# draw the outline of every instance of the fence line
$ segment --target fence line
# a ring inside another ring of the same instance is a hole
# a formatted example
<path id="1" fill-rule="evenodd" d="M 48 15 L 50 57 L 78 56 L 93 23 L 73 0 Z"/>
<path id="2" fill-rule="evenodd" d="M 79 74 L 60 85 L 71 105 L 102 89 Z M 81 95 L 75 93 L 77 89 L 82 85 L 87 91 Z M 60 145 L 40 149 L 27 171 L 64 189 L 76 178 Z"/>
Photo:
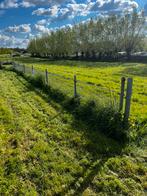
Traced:
<path id="1" fill-rule="evenodd" d="M 20 71 L 20 72 L 34 76 L 38 74 L 43 76 L 43 79 L 46 85 L 53 86 L 52 83 L 54 79 L 57 80 L 57 77 L 59 77 L 65 80 L 70 80 L 71 82 L 71 84 L 69 83 L 65 85 L 65 88 L 63 87 L 65 93 L 67 87 L 72 88 L 73 88 L 73 97 L 76 98 L 80 96 L 80 97 L 84 97 L 82 96 L 82 92 L 83 88 L 86 95 L 89 94 L 90 97 L 100 98 L 100 94 L 103 94 L 103 99 L 104 95 L 108 98 L 107 92 L 108 93 L 109 91 L 110 95 L 110 100 L 114 102 L 114 104 L 115 106 L 117 102 L 117 98 L 116 96 L 119 96 L 118 100 L 119 100 L 118 108 L 117 109 L 124 114 L 124 121 L 127 123 L 130 115 L 131 102 L 132 90 L 133 80 L 132 78 L 128 78 L 127 81 L 127 87 L 125 90 L 126 78 L 122 76 L 121 81 L 120 88 L 120 92 L 118 92 L 114 90 L 109 89 L 105 87 L 101 87 L 97 84 L 90 82 L 85 82 L 78 80 L 76 75 L 73 76 L 73 80 L 72 78 L 68 78 L 59 74 L 55 74 L 50 72 L 49 73 L 47 69 L 43 71 L 38 70 L 34 69 L 34 66 L 30 67 L 27 66 L 14 63 L 13 62 L 13 66 L 14 70 Z M 59 88 L 59 85 L 62 87 L 65 81 L 59 81 L 59 84 L 57 81 L 55 82 L 58 83 L 58 87 L 56 88 Z M 80 85 L 88 85 L 89 89 L 87 89 Z M 92 91 L 91 91 L 91 95 L 89 90 L 94 90 Z M 95 87 L 95 89 L 94 89 L 90 87 Z M 70 89 L 70 93 L 72 92 Z M 115 93 L 115 97 L 114 94 L 111 93 Z M 125 108 L 123 107 L 125 104 Z M 103 90 L 102 92 L 100 91 Z"/>
<path id="2" fill-rule="evenodd" d="M 45 73 L 45 75 L 46 85 L 49 85 L 48 76 L 48 72 L 46 68 Z"/>

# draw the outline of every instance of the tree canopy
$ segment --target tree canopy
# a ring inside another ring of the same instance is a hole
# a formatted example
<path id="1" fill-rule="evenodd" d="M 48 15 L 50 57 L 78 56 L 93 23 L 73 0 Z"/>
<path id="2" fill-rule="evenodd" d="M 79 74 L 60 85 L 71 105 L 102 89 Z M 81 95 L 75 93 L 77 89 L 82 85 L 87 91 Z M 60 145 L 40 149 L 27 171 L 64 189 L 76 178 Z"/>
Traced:
<path id="1" fill-rule="evenodd" d="M 108 16 L 108 17 L 92 19 L 86 22 L 77 24 L 72 27 L 73 28 L 68 27 L 60 29 L 53 31 L 49 34 L 43 35 L 41 37 L 32 39 L 28 46 L 28 50 L 33 56 L 50 57 L 66 57 L 75 55 L 76 57 L 80 56 L 84 58 L 96 58 L 96 57 L 100 58 L 104 57 L 117 58 L 120 52 L 125 52 L 129 59 L 130 54 L 139 50 L 143 47 L 144 29 L 145 19 L 143 12 L 138 14 L 135 10 L 132 14 L 127 13 L 127 14 L 121 16 L 115 15 Z"/>

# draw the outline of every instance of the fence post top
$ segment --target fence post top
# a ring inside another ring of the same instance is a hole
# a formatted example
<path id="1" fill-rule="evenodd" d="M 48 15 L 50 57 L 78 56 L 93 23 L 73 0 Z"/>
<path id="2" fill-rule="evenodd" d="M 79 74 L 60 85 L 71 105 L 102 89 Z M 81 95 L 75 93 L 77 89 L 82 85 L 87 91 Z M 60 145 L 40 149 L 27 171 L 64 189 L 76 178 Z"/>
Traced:
<path id="1" fill-rule="evenodd" d="M 128 82 L 132 82 L 133 80 L 134 79 L 129 77 L 128 80 Z"/>
<path id="2" fill-rule="evenodd" d="M 125 77 L 121 77 L 121 80 L 124 81 L 127 79 Z"/>

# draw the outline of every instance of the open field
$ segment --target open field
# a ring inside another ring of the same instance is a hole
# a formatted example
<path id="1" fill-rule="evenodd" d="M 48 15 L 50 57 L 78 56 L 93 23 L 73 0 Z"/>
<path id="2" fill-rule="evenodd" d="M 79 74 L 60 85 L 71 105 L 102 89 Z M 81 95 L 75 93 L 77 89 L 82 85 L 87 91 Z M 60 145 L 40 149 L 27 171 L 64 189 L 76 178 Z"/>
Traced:
<path id="1" fill-rule="evenodd" d="M 0 0 L 0 7 L 0 196 L 147 196 L 147 19 L 147 0 L 108 0 L 86 0 L 69 0 L 65 1 L 29 0 Z"/>
<path id="2" fill-rule="evenodd" d="M 145 146 L 142 144 L 139 148 L 132 144 L 128 145 L 121 145 L 115 141 L 106 137 L 98 131 L 89 130 L 88 127 L 79 120 L 75 120 L 71 114 L 63 110 L 60 105 L 41 91 L 32 86 L 22 77 L 13 72 L 0 70 L 0 87 L 1 91 L 0 96 L 0 194 L 3 195 L 80 195 L 88 196 L 95 195 L 145 195 L 147 190 L 146 177 L 146 157 Z"/>
<path id="3" fill-rule="evenodd" d="M 27 58 L 20 57 L 12 59 L 18 62 L 22 63 L 31 67 L 33 65 L 35 70 L 41 70 L 44 72 L 45 69 L 54 74 L 58 74 L 67 78 L 70 78 L 71 80 L 66 81 L 60 77 L 56 76 L 49 75 L 49 81 L 50 85 L 65 92 L 67 94 L 73 95 L 73 75 L 77 75 L 79 82 L 77 85 L 78 89 L 77 88 L 78 92 L 82 97 L 87 98 L 88 96 L 95 99 L 102 98 L 103 101 L 106 97 L 111 99 L 113 96 L 118 102 L 119 98 L 120 86 L 120 80 L 122 76 L 129 77 L 133 77 L 133 93 L 131 110 L 131 114 L 132 118 L 136 118 L 142 121 L 142 120 L 147 119 L 147 64 L 115 62 L 116 63 L 104 62 L 92 62 L 70 61 L 48 61 L 43 59 L 33 58 Z M 90 84 L 97 84 L 91 87 Z M 111 95 L 110 91 L 114 92 Z"/>

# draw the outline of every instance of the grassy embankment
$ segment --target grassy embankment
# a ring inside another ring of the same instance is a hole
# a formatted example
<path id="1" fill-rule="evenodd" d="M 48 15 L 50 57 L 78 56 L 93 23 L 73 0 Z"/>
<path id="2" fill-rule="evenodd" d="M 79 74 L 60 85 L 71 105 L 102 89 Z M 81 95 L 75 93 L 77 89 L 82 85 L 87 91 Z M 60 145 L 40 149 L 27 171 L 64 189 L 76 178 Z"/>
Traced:
<path id="1" fill-rule="evenodd" d="M 146 156 L 144 146 L 138 147 L 129 145 L 124 146 L 111 139 L 106 137 L 98 131 L 89 130 L 85 124 L 76 119 L 70 114 L 62 110 L 61 106 L 41 92 L 29 84 L 23 77 L 19 76 L 15 73 L 2 70 L 0 72 L 0 87 L 1 91 L 0 96 L 0 193 L 10 195 L 18 194 L 33 195 L 92 195 L 144 195 L 147 188 L 146 180 L 146 164 L 145 160 Z"/>

